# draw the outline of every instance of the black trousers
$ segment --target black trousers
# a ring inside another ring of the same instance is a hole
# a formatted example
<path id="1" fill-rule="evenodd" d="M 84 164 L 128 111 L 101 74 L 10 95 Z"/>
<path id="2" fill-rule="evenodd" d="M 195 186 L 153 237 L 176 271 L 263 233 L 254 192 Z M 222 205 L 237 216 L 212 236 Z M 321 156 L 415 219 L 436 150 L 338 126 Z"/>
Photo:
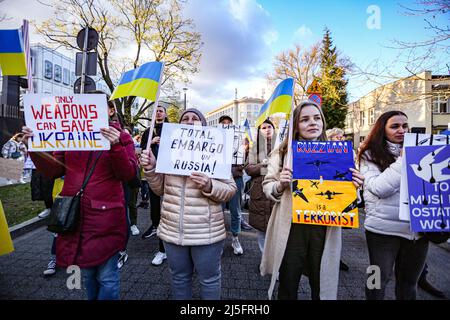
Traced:
<path id="1" fill-rule="evenodd" d="M 159 226 L 161 215 L 161 197 L 157 195 L 149 188 L 150 202 L 150 215 L 153 227 L 157 228 Z M 165 249 L 162 241 L 159 238 L 159 251 L 164 253 Z"/>
<path id="2" fill-rule="evenodd" d="M 380 288 L 369 289 L 366 283 L 366 299 L 371 300 L 382 300 L 385 295 L 385 289 L 395 265 L 395 277 L 396 281 L 395 288 L 396 300 L 415 300 L 418 280 L 420 275 L 423 271 L 428 249 L 428 240 L 422 238 L 418 240 L 410 240 L 401 237 L 374 233 L 366 230 L 366 238 L 369 254 L 370 264 L 379 266 L 380 270 Z"/>
<path id="3" fill-rule="evenodd" d="M 287 245 L 279 272 L 279 277 L 278 300 L 296 300 L 298 296 L 298 288 L 302 273 L 308 275 L 311 292 L 311 298 L 314 300 L 320 300 L 320 266 L 325 242 L 326 230 L 326 226 L 321 226 L 301 224 L 292 224 L 291 226 Z"/>

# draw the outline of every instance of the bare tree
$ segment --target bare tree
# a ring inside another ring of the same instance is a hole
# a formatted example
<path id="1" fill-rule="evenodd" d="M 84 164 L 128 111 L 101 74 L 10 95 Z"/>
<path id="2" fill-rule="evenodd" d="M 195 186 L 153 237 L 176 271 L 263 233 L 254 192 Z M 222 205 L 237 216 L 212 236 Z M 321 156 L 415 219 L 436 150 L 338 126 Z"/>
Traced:
<path id="1" fill-rule="evenodd" d="M 98 54 L 98 64 L 101 74 L 109 89 L 113 91 L 121 74 L 125 71 L 135 68 L 148 61 L 165 61 L 164 79 L 161 85 L 164 92 L 171 92 L 176 81 L 185 82 L 189 80 L 189 75 L 198 72 L 198 67 L 201 55 L 200 50 L 202 45 L 199 33 L 195 31 L 192 20 L 183 18 L 181 0 L 61 0 L 54 3 L 55 17 L 44 22 L 37 27 L 38 32 L 45 36 L 50 43 L 57 44 L 66 48 L 79 50 L 76 44 L 76 36 L 81 27 L 89 26 L 97 30 L 99 34 L 99 42 L 96 49 Z M 142 119 L 153 103 L 145 100 L 138 107 L 136 113 L 132 115 L 132 107 L 136 97 L 126 97 L 115 101 L 119 113 L 127 124 L 132 126 Z"/>
<path id="2" fill-rule="evenodd" d="M 273 73 L 268 75 L 267 79 L 272 82 L 285 79 L 289 77 L 293 78 L 295 82 L 294 103 L 296 104 L 301 101 L 313 79 L 318 75 L 320 67 L 320 41 L 307 49 L 303 48 L 299 45 L 295 45 L 295 48 L 279 53 L 275 58 Z"/>

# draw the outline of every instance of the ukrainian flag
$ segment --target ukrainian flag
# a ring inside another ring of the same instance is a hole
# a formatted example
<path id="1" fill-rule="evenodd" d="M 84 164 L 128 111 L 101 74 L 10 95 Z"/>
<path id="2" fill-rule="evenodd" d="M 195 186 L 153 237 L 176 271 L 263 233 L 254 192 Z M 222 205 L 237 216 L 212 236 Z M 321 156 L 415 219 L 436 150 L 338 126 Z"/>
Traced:
<path id="1" fill-rule="evenodd" d="M 149 62 L 133 70 L 125 72 L 122 76 L 117 87 L 115 89 L 111 96 L 110 100 L 112 100 L 128 96 L 135 96 L 144 98 L 152 101 L 156 101 L 163 65 L 161 62 Z"/>
<path id="2" fill-rule="evenodd" d="M 292 107 L 292 101 L 294 85 L 294 81 L 293 78 L 288 78 L 284 80 L 277 86 L 269 100 L 262 106 L 259 114 L 255 123 L 255 126 L 258 127 L 271 115 L 277 113 L 283 113 L 290 114 Z"/>
<path id="3" fill-rule="evenodd" d="M 243 126 L 244 126 L 245 131 L 245 135 L 249 141 L 250 145 L 251 146 L 253 142 L 253 140 L 251 134 L 251 130 L 248 119 L 246 119 Z"/>
<path id="4" fill-rule="evenodd" d="M 2 72 L 2 76 L 20 76 L 27 75 L 26 61 L 23 42 L 23 37 L 22 33 L 20 29 L 15 29 L 11 30 L 0 30 L 0 65 Z"/>

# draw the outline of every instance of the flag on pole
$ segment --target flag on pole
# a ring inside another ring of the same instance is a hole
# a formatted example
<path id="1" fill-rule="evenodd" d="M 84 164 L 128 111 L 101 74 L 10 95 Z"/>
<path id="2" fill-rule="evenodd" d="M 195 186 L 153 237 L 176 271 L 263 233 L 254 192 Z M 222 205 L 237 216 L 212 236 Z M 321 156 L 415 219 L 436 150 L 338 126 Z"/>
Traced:
<path id="1" fill-rule="evenodd" d="M 24 49 L 26 60 L 26 66 L 27 70 L 32 70 L 31 57 L 31 52 L 29 36 L 29 24 L 28 20 L 23 20 L 23 27 L 22 25 L 23 37 Z M 28 72 L 27 77 L 27 93 L 34 93 L 33 77 L 32 72 Z"/>
<path id="2" fill-rule="evenodd" d="M 290 114 L 292 107 L 292 101 L 294 85 L 294 81 L 293 78 L 288 78 L 284 80 L 277 86 L 272 95 L 266 103 L 262 106 L 255 124 L 257 128 L 271 115 L 277 113 L 284 113 L 288 115 Z"/>
<path id="3" fill-rule="evenodd" d="M 159 62 L 148 62 L 138 68 L 125 72 L 122 76 L 117 87 L 115 89 L 111 96 L 110 100 L 112 100 L 128 96 L 135 96 L 144 98 L 152 101 L 156 101 L 163 68 L 163 63 Z"/>
<path id="4" fill-rule="evenodd" d="M 245 135 L 249 141 L 250 145 L 251 146 L 253 142 L 252 136 L 251 133 L 251 129 L 249 124 L 248 119 L 246 119 L 243 126 L 244 126 L 245 131 Z"/>
<path id="5" fill-rule="evenodd" d="M 27 71 L 22 32 L 20 29 L 14 29 L 10 30 L 0 30 L 0 65 L 2 72 L 2 76 L 20 76 L 27 75 Z"/>
<path id="6" fill-rule="evenodd" d="M 10 253 L 14 251 L 13 243 L 11 238 L 3 208 L 2 204 L 0 199 L 0 256 L 6 254 Z"/>

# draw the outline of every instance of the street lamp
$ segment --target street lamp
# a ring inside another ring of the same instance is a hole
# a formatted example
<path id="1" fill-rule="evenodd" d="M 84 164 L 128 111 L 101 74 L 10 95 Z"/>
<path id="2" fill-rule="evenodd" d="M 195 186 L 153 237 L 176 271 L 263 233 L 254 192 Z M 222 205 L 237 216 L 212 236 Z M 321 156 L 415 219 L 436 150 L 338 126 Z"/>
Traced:
<path id="1" fill-rule="evenodd" d="M 185 87 L 183 88 L 184 92 L 184 110 L 186 110 L 187 106 L 186 93 L 188 89 L 188 88 Z"/>

